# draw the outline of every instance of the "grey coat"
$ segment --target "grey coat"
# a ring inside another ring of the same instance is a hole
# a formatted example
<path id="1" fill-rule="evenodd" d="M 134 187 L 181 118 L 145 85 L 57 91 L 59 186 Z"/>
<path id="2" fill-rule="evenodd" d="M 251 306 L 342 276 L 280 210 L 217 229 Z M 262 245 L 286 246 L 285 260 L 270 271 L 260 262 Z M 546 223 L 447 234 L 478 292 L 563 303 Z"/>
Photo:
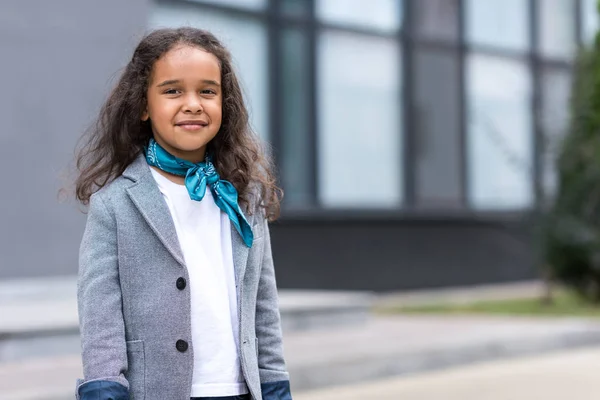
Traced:
<path id="1" fill-rule="evenodd" d="M 118 383 L 128 388 L 130 398 L 137 400 L 190 400 L 194 350 L 191 335 L 189 286 L 183 290 L 178 289 L 176 282 L 180 276 L 189 281 L 184 259 L 169 210 L 143 156 L 139 156 L 116 180 L 93 195 L 90 201 L 88 219 L 80 249 L 78 299 L 84 379 L 78 381 L 77 398 L 81 386 L 96 381 Z M 277 293 L 268 226 L 264 217 L 247 216 L 255 236 L 252 248 L 246 247 L 237 231 L 231 230 L 240 326 L 239 345 L 243 375 L 254 399 L 261 400 L 261 384 L 278 383 L 289 380 L 283 356 L 282 339 Z M 292 398 L 288 395 L 265 398 Z"/>

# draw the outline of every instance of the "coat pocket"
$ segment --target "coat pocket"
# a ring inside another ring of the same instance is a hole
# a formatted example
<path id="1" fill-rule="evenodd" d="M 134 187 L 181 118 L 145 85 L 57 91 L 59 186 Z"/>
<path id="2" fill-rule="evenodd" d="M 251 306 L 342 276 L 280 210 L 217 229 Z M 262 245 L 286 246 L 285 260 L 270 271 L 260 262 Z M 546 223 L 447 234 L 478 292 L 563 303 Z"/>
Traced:
<path id="1" fill-rule="evenodd" d="M 125 376 L 129 383 L 129 388 L 130 400 L 145 400 L 145 367 L 144 344 L 142 340 L 126 341 L 128 366 Z"/>

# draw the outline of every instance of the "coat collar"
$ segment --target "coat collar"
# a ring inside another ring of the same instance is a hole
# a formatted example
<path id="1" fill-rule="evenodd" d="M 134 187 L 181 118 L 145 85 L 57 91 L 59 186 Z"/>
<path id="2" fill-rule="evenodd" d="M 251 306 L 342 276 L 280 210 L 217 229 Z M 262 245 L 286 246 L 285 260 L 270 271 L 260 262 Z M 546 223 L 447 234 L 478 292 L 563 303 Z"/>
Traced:
<path id="1" fill-rule="evenodd" d="M 143 155 L 139 155 L 127 168 L 122 175 L 135 183 L 126 190 L 133 203 L 146 221 L 152 230 L 179 264 L 185 267 L 185 263 L 182 251 L 178 241 L 175 227 L 167 205 L 162 196 L 148 166 Z"/>
<path id="2" fill-rule="evenodd" d="M 123 173 L 123 177 L 131 180 L 134 184 L 130 186 L 126 190 L 133 203 L 153 231 L 169 252 L 180 265 L 185 266 L 184 257 L 177 236 L 176 230 L 168 207 L 157 185 L 143 154 L 140 154 L 126 169 Z M 231 229 L 233 261 L 237 283 L 240 284 L 245 270 L 249 250 L 232 224 Z M 249 217 L 249 222 L 252 226 L 253 218 Z"/>

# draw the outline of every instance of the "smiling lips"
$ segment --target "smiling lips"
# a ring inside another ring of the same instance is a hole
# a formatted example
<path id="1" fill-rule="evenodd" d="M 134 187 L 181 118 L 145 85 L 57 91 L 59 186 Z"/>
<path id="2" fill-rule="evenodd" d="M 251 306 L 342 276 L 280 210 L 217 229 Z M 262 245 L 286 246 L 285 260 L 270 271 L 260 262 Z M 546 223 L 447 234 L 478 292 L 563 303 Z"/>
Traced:
<path id="1" fill-rule="evenodd" d="M 208 122 L 207 122 L 203 120 L 187 120 L 185 121 L 181 121 L 176 123 L 175 125 L 187 130 L 193 131 L 194 130 L 198 130 L 204 127 L 208 126 Z"/>

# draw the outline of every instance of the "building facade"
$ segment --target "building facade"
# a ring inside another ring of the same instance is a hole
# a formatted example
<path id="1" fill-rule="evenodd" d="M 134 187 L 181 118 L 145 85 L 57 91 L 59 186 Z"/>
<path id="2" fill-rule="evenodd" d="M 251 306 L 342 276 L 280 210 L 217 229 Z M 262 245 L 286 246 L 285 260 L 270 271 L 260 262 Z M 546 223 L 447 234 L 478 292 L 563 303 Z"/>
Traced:
<path id="1" fill-rule="evenodd" d="M 140 36 L 152 28 L 190 25 L 211 30 L 229 46 L 240 75 L 255 131 L 271 146 L 285 193 L 281 220 L 271 226 L 280 287 L 389 290 L 511 281 L 537 277 L 534 235 L 536 209 L 555 189 L 553 162 L 554 147 L 566 127 L 572 63 L 578 47 L 592 41 L 598 24 L 595 0 L 175 0 L 107 1 L 92 5 L 70 0 L 35 3 L 9 0 L 0 7 L 0 44 L 16 57 L 0 68 L 10 78 L 8 92 L 16 95 L 0 99 L 0 113 L 8 123 L 2 137 L 4 170 L 23 163 L 23 157 L 47 160 L 43 164 L 25 162 L 23 174 L 8 177 L 8 195 L 0 201 L 4 240 L 0 244 L 3 259 L 0 277 L 63 274 L 76 272 L 76 251 L 84 221 L 72 205 L 58 204 L 54 195 L 60 173 L 69 161 L 77 139 L 90 121 Z M 32 184 L 43 195 L 30 196 Z"/>

